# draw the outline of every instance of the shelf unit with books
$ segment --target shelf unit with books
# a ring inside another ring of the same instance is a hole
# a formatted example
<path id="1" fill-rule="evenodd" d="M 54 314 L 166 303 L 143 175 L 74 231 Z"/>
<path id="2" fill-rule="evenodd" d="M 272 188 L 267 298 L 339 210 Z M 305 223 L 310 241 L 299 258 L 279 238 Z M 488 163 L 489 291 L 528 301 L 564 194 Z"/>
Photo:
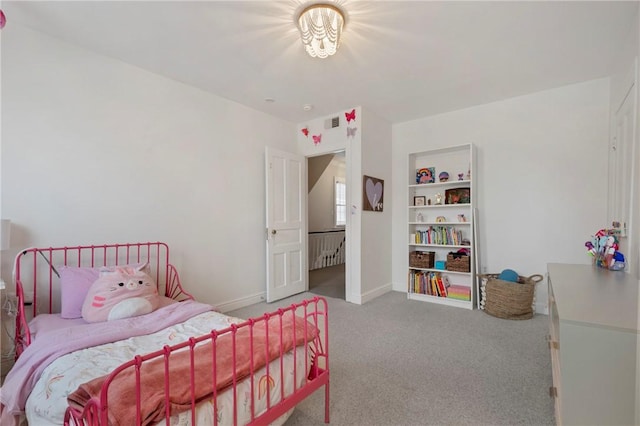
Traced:
<path id="1" fill-rule="evenodd" d="M 410 153 L 408 157 L 408 207 L 407 211 L 408 237 L 408 276 L 407 291 L 409 299 L 418 300 L 469 309 L 473 309 L 477 298 L 475 224 L 475 185 L 477 178 L 474 173 L 475 153 L 472 143 L 444 148 Z"/>

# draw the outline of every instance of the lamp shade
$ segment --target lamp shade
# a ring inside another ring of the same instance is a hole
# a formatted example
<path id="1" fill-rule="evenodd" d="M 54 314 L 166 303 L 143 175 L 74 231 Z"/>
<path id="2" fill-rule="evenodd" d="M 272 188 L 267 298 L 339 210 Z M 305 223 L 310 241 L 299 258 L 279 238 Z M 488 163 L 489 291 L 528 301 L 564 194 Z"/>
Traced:
<path id="1" fill-rule="evenodd" d="M 298 28 L 300 32 L 302 42 L 308 54 L 313 57 L 325 58 L 336 53 L 339 46 L 342 30 L 344 23 L 344 16 L 341 10 L 334 5 L 323 3 L 314 4 L 304 9 L 298 17 Z"/>
<path id="2" fill-rule="evenodd" d="M 5 250 L 9 249 L 10 245 L 10 241 L 11 221 L 8 219 L 0 219 L 0 250 Z"/>

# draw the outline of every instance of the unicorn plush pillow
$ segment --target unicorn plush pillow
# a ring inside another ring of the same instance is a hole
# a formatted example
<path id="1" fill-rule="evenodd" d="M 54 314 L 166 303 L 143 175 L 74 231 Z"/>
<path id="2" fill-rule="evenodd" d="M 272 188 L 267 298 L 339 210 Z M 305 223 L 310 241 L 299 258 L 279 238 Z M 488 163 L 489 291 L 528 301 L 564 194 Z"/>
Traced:
<path id="1" fill-rule="evenodd" d="M 151 276 L 144 272 L 147 265 L 143 264 L 136 267 L 126 267 L 111 269 L 105 268 L 100 271 L 100 276 L 90 287 L 82 307 L 82 316 L 86 322 L 99 322 L 132 317 L 150 313 L 159 307 L 160 301 L 156 285 Z"/>

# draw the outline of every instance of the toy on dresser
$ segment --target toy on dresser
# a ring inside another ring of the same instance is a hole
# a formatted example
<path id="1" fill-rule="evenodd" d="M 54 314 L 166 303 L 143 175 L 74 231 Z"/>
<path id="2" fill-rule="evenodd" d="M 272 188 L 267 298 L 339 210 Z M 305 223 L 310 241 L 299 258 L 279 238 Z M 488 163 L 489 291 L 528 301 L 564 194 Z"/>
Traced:
<path id="1" fill-rule="evenodd" d="M 594 257 L 595 266 L 612 270 L 624 270 L 626 266 L 624 256 L 618 249 L 619 247 L 617 238 L 615 234 L 615 230 L 601 229 L 590 239 L 592 240 L 585 242 L 585 246 L 589 254 Z"/>

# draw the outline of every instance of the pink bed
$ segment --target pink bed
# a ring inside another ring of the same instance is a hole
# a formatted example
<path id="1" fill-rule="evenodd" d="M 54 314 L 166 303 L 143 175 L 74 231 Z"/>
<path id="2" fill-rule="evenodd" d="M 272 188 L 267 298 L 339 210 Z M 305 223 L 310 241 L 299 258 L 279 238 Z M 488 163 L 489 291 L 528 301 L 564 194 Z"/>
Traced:
<path id="1" fill-rule="evenodd" d="M 16 363 L 5 380 L 0 396 L 2 404 L 2 424 L 26 416 L 32 423 L 105 425 L 110 424 L 173 424 L 186 421 L 191 424 L 256 424 L 283 423 L 298 403 L 321 387 L 325 387 L 325 422 L 329 423 L 329 399 L 328 325 L 326 300 L 316 297 L 249 320 L 228 317 L 213 310 L 211 306 L 196 302 L 182 287 L 178 273 L 169 260 L 169 247 L 164 243 L 153 242 L 50 248 L 33 248 L 22 251 L 16 258 L 15 277 L 18 306 L 15 337 Z M 97 267 L 144 264 L 157 287 L 161 302 L 152 312 L 95 323 L 84 322 L 79 310 Z"/>

